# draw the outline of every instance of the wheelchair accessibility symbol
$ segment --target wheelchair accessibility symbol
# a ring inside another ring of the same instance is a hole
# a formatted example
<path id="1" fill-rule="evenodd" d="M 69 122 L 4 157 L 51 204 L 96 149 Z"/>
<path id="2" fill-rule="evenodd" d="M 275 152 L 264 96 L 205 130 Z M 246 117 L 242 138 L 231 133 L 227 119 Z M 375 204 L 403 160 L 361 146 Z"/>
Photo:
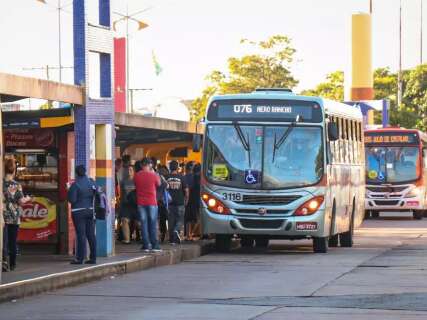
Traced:
<path id="1" fill-rule="evenodd" d="M 245 183 L 248 184 L 254 184 L 258 183 L 259 179 L 259 171 L 253 170 L 245 170 Z"/>

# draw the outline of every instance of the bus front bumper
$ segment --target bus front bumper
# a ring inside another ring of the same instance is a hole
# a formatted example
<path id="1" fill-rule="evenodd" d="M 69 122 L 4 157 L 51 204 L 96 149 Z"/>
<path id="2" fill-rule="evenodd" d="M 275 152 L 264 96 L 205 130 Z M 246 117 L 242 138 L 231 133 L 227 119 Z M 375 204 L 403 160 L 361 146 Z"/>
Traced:
<path id="1" fill-rule="evenodd" d="M 250 235 L 269 235 L 273 237 L 284 238 L 301 238 L 324 237 L 329 235 L 329 229 L 325 225 L 325 220 L 324 209 L 318 210 L 315 214 L 308 216 L 296 216 L 276 217 L 266 216 L 252 217 L 233 215 L 224 215 L 212 213 L 206 208 L 202 208 L 202 225 L 204 234 L 227 234 Z"/>
<path id="2" fill-rule="evenodd" d="M 424 206 L 420 198 L 410 198 L 388 199 L 375 199 L 369 198 L 365 200 L 365 210 L 388 211 L 402 211 L 423 210 Z"/>

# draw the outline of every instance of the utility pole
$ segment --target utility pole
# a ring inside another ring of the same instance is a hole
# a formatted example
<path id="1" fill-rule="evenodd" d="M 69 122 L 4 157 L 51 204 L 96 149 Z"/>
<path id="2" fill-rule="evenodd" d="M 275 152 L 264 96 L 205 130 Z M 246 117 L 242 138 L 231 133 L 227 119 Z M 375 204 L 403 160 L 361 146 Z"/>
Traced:
<path id="1" fill-rule="evenodd" d="M 398 80 L 397 103 L 397 107 L 400 108 L 402 101 L 402 0 L 400 0 L 399 15 L 399 61 Z"/>
<path id="2" fill-rule="evenodd" d="M 59 64 L 59 82 L 62 83 L 62 55 L 61 36 L 61 9 L 62 11 L 61 4 L 61 0 L 58 0 L 58 8 L 57 6 L 58 14 L 58 54 L 59 60 L 58 58 Z"/>
<path id="3" fill-rule="evenodd" d="M 370 0 L 369 13 L 372 14 L 373 10 L 373 0 Z"/>
<path id="4" fill-rule="evenodd" d="M 59 82 L 62 83 L 62 68 L 63 70 L 62 63 L 62 48 L 61 29 L 61 12 L 64 8 L 62 7 L 61 0 L 58 0 L 56 8 L 55 8 L 58 12 L 58 54 L 59 74 Z M 48 5 L 54 7 L 54 6 L 49 3 L 45 0 L 35 0 L 43 4 Z M 66 7 L 67 5 L 63 6 Z"/>
<path id="5" fill-rule="evenodd" d="M 120 17 L 119 19 L 113 22 L 113 28 L 116 32 L 116 24 L 124 20 L 126 24 L 126 64 L 126 112 L 130 111 L 131 104 L 130 102 L 131 98 L 130 85 L 129 80 L 130 82 L 130 57 L 129 42 L 130 38 L 129 27 L 129 20 L 131 20 L 138 23 L 138 27 L 137 32 L 149 26 L 148 24 L 135 18 L 134 17 L 142 13 L 151 9 L 153 7 L 149 7 L 131 14 L 129 14 L 129 10 L 127 5 L 125 14 L 118 12 L 112 12 Z"/>
<path id="6" fill-rule="evenodd" d="M 420 65 L 423 64 L 423 0 L 420 0 Z"/>

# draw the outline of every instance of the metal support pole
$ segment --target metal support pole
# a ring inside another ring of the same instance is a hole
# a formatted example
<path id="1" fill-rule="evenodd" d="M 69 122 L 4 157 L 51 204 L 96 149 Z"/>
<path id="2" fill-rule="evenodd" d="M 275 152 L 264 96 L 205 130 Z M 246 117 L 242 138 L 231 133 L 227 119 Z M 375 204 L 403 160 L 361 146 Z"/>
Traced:
<path id="1" fill-rule="evenodd" d="M 127 5 L 126 18 L 126 103 L 126 111 L 129 112 L 130 110 L 130 104 L 129 106 L 130 98 L 130 94 L 129 89 L 130 87 L 129 78 L 130 61 L 129 54 L 129 14 L 128 7 Z"/>
<path id="2" fill-rule="evenodd" d="M 402 101 L 402 1 L 400 0 L 399 17 L 399 63 L 398 80 L 398 84 L 397 103 L 397 107 L 400 108 Z"/>
<path id="3" fill-rule="evenodd" d="M 59 82 L 62 83 L 62 56 L 61 51 L 62 53 L 61 42 L 61 0 L 58 0 L 58 45 L 59 71 Z"/>
<path id="4" fill-rule="evenodd" d="M 420 0 L 420 65 L 423 64 L 423 0 Z"/>

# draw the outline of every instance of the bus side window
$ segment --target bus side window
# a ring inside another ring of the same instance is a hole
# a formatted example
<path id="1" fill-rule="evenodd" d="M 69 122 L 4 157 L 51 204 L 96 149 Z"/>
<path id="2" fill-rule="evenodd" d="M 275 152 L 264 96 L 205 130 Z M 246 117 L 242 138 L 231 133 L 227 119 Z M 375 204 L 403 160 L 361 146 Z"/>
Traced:
<path id="1" fill-rule="evenodd" d="M 328 139 L 327 146 L 327 164 L 331 164 L 334 162 L 335 162 L 334 156 L 335 152 L 335 146 L 334 141 L 329 141 Z M 329 116 L 328 118 L 330 122 L 333 122 L 334 120 L 332 116 Z"/>

